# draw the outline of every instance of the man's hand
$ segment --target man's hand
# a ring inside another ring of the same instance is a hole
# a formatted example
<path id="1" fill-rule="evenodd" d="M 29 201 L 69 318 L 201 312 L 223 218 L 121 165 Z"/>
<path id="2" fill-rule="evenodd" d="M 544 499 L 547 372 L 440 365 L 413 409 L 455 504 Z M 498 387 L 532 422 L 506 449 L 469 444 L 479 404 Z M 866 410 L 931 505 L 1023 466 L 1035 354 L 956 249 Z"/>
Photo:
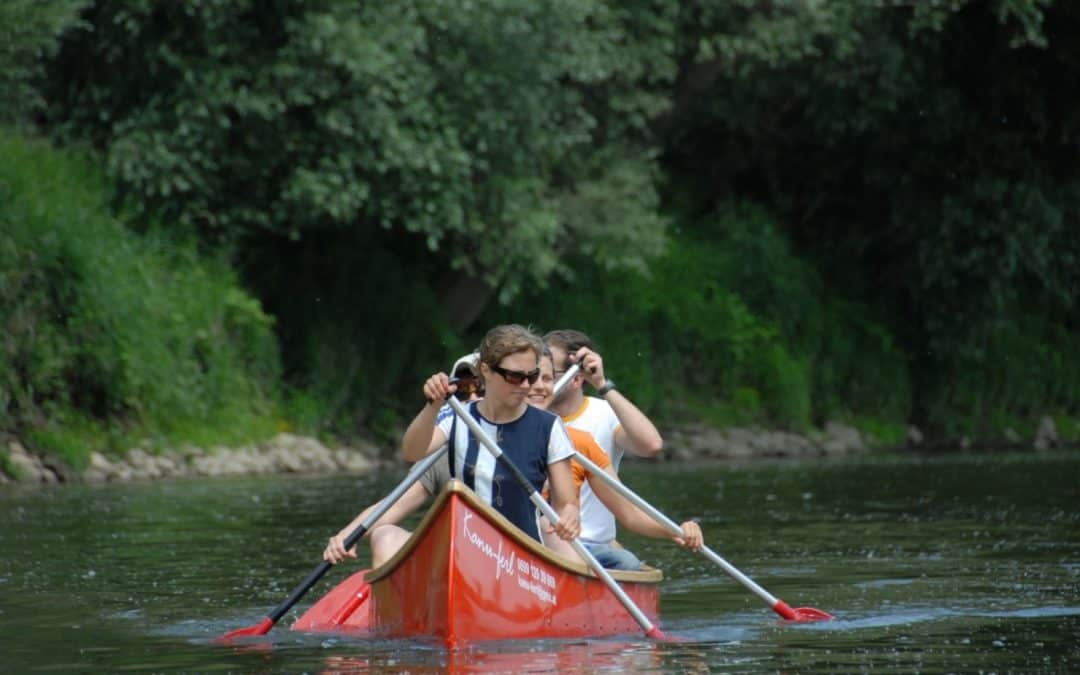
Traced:
<path id="1" fill-rule="evenodd" d="M 595 388 L 601 387 L 606 380 L 603 365 L 603 361 L 600 355 L 586 347 L 581 347 L 571 358 L 572 362 L 578 364 L 581 368 L 581 372 L 587 382 Z"/>
<path id="2" fill-rule="evenodd" d="M 701 529 L 697 522 L 689 520 L 681 524 L 684 535 L 683 537 L 673 537 L 673 540 L 681 546 L 695 551 L 699 551 L 704 547 L 703 534 Z"/>

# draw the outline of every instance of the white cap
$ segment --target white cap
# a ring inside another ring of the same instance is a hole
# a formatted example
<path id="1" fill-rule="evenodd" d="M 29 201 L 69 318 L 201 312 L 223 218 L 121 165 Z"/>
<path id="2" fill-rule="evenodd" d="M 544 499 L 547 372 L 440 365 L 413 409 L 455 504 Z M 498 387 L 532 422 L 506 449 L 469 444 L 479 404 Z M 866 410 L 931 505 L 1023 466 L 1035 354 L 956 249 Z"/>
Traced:
<path id="1" fill-rule="evenodd" d="M 475 377 L 479 377 L 479 352 L 474 352 L 458 359 L 454 364 L 450 372 L 450 376 L 455 376 L 461 368 L 465 368 Z"/>

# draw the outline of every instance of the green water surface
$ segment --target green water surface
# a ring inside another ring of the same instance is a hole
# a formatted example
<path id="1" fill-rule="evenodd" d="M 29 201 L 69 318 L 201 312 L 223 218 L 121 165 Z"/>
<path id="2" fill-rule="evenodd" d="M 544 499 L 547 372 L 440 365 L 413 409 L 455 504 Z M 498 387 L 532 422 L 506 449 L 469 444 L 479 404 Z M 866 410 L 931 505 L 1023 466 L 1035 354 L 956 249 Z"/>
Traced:
<path id="1" fill-rule="evenodd" d="M 884 456 L 736 464 L 627 463 L 622 478 L 675 520 L 697 515 L 714 550 L 789 605 L 823 608 L 837 617 L 828 623 L 785 624 L 763 603 L 709 561 L 662 542 L 627 536 L 623 540 L 647 561 L 664 569 L 662 628 L 678 641 L 657 643 L 636 635 L 600 640 L 513 642 L 475 645 L 451 653 L 432 642 L 346 638 L 289 632 L 296 609 L 264 639 L 235 649 L 213 643 L 224 631 L 256 623 L 317 565 L 323 545 L 360 507 L 388 492 L 401 477 L 393 472 L 371 477 L 285 477 L 0 490 L 0 670 L 7 672 L 777 672 L 1080 672 L 1080 453 L 996 455 Z M 301 611 L 346 573 L 336 569 L 296 608 Z"/>

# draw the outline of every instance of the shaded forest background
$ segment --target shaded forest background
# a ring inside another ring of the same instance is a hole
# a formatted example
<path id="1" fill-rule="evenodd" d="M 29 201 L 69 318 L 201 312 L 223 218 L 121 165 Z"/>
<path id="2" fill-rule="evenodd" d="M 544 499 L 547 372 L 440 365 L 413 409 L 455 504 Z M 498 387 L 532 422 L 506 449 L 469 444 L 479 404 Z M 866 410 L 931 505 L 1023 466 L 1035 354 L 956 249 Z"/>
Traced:
<path id="1" fill-rule="evenodd" d="M 800 430 L 832 420 L 854 424 L 884 443 L 899 443 L 910 423 L 946 443 L 965 437 L 990 442 L 1030 432 L 1048 414 L 1066 438 L 1080 436 L 1080 161 L 1080 5 L 1049 0 L 651 2 L 491 0 L 446 2 L 9 0 L 0 9 L 0 429 L 78 466 L 92 449 L 122 450 L 137 439 L 158 444 L 242 442 L 286 429 L 332 437 L 393 439 L 417 408 L 421 380 L 472 347 L 495 322 L 581 328 L 595 336 L 613 376 L 638 404 L 664 423 L 752 424 Z"/>

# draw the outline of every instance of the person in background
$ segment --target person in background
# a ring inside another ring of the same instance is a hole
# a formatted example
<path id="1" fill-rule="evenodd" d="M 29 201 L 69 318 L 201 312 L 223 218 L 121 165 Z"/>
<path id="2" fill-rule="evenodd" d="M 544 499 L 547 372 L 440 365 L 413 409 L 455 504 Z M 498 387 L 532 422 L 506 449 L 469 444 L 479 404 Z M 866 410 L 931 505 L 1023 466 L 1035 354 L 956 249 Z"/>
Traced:
<path id="1" fill-rule="evenodd" d="M 579 491 L 587 484 L 600 502 L 610 511 L 621 525 L 643 536 L 671 540 L 683 547 L 697 551 L 704 546 L 703 535 L 700 526 L 694 521 L 687 521 L 681 524 L 685 537 L 673 537 L 664 527 L 602 480 L 595 477 L 576 460 L 572 460 L 575 486 Z M 567 431 L 577 451 L 614 479 L 619 480 L 609 458 L 588 432 L 568 426 Z M 530 392 L 529 399 L 531 404 L 543 409 L 548 409 L 553 399 L 555 381 L 552 354 L 546 350 L 541 362 L 541 376 Z M 569 543 L 557 537 L 543 517 L 541 523 L 545 545 L 564 557 L 577 559 L 577 554 Z M 640 561 L 637 567 L 630 568 L 628 563 L 619 569 L 640 569 Z"/>
<path id="2" fill-rule="evenodd" d="M 578 373 L 555 398 L 550 409 L 561 417 L 567 427 L 587 431 L 608 456 L 616 473 L 626 451 L 644 457 L 655 457 L 663 450 L 663 440 L 652 421 L 627 398 L 606 375 L 602 358 L 595 350 L 591 337 L 573 328 L 549 331 L 543 338 L 553 357 L 556 381 L 575 363 L 581 367 Z M 615 516 L 597 497 L 590 484 L 586 483 L 581 490 L 581 543 L 607 568 L 632 570 L 641 568 L 641 561 L 633 554 L 616 543 Z M 596 389 L 596 396 L 589 397 L 584 394 L 585 383 Z"/>
<path id="3" fill-rule="evenodd" d="M 469 402 L 483 397 L 483 386 L 479 370 L 479 352 L 473 352 L 458 359 L 450 370 L 451 377 L 456 379 L 456 388 L 454 396 L 463 402 Z M 445 406 L 449 411 L 449 405 Z"/>

